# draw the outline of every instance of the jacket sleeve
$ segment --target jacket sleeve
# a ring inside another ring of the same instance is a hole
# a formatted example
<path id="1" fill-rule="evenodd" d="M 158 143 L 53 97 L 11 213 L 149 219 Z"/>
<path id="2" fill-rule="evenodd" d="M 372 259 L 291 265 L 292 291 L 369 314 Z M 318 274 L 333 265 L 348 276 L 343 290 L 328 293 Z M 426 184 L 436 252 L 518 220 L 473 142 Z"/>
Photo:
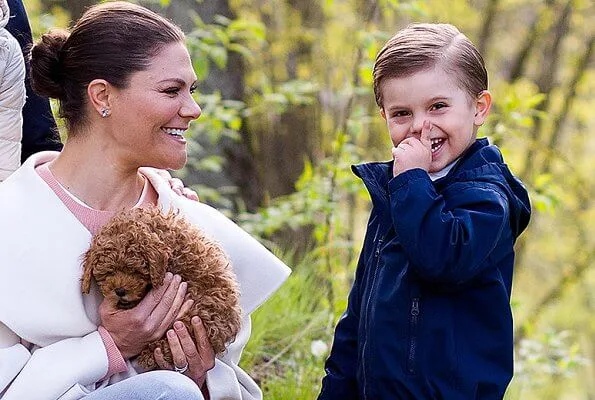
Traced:
<path id="1" fill-rule="evenodd" d="M 331 399 L 344 400 L 358 399 L 358 390 L 356 378 L 358 351 L 358 331 L 360 316 L 361 298 L 360 287 L 365 268 L 365 264 L 370 252 L 369 248 L 375 246 L 370 237 L 374 224 L 372 219 L 369 224 L 363 248 L 360 254 L 356 271 L 356 276 L 348 298 L 347 308 L 339 320 L 335 330 L 332 348 L 329 356 L 325 364 L 325 376 L 322 381 L 322 388 L 317 400 L 327 400 Z"/>
<path id="2" fill-rule="evenodd" d="M 447 202 L 443 196 L 437 193 L 427 173 L 420 169 L 414 169 L 399 175 L 391 180 L 389 184 L 393 225 L 399 240 L 412 263 L 412 267 L 422 278 L 439 282 L 453 284 L 463 284 L 478 275 L 490 264 L 485 261 L 509 229 L 509 206 L 507 197 L 497 185 L 484 182 L 480 183 L 461 184 L 459 189 L 449 196 Z"/>
<path id="3" fill-rule="evenodd" d="M 27 98 L 22 112 L 23 116 L 23 134 L 22 143 L 21 162 L 23 162 L 31 155 L 37 152 L 48 150 L 59 151 L 63 148 L 58 134 L 58 129 L 51 110 L 49 99 L 38 95 L 31 89 L 30 78 L 29 63 L 26 61 L 26 72 L 25 85 Z M 24 53 L 32 44 L 32 35 L 25 8 L 22 0 L 8 0 L 8 5 L 11 12 L 11 16 L 6 27 L 7 31 L 11 33 L 18 41 Z"/>
<path id="4" fill-rule="evenodd" d="M 95 382 L 99 381 L 105 374 L 108 366 L 108 362 L 104 344 L 98 332 L 93 332 L 83 337 L 65 339 L 36 350 L 31 354 L 20 342 L 18 336 L 4 325 L 0 323 L 0 399 L 5 400 L 47 400 L 79 398 L 94 388 Z"/>
<path id="5" fill-rule="evenodd" d="M 22 111 L 25 101 L 25 63 L 18 42 L 4 29 L 0 28 L 0 181 L 5 179 L 20 166 L 22 129 L 23 122 Z"/>
<path id="6" fill-rule="evenodd" d="M 215 364 L 214 368 L 208 371 L 206 381 L 211 400 L 228 400 L 232 399 L 237 400 L 258 400 L 262 399 L 262 393 L 259 387 L 248 374 L 241 369 L 238 365 L 242 352 L 249 339 L 251 331 L 251 324 L 250 315 L 244 317 L 241 330 L 236 337 L 235 341 L 228 345 L 226 352 L 215 360 Z"/>

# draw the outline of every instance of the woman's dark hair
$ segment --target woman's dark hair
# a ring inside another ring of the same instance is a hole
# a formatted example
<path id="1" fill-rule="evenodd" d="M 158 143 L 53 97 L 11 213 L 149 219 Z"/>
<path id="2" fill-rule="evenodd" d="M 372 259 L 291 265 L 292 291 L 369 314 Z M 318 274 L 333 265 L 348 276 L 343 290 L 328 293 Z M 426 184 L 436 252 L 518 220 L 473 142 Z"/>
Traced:
<path id="1" fill-rule="evenodd" d="M 177 26 L 159 15 L 143 7 L 125 2 L 109 2 L 90 7 L 75 24 L 69 32 L 64 30 L 53 30 L 43 35 L 40 41 L 34 45 L 31 51 L 31 76 L 33 89 L 40 95 L 59 100 L 61 117 L 65 119 L 69 132 L 84 125 L 84 109 L 87 99 L 86 91 L 89 83 L 95 79 L 104 79 L 117 88 L 127 88 L 131 74 L 149 67 L 152 57 L 168 44 L 184 41 L 184 34 Z"/>

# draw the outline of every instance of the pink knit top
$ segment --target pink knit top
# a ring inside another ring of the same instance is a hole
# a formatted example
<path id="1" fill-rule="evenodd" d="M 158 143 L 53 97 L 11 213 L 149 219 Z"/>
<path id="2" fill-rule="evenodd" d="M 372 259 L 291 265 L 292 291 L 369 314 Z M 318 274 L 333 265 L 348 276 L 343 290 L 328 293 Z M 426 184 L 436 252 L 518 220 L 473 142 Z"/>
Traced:
<path id="1" fill-rule="evenodd" d="M 105 211 L 93 209 L 69 192 L 58 181 L 49 169 L 48 163 L 36 167 L 36 172 L 48 185 L 72 213 L 89 231 L 93 235 L 97 233 L 116 213 L 116 211 Z M 98 331 L 106 348 L 108 359 L 108 370 L 102 380 L 106 379 L 114 374 L 126 371 L 127 367 L 125 360 L 117 347 L 108 331 L 104 327 L 99 326 Z M 158 194 L 146 178 L 144 188 L 138 201 L 134 207 L 138 207 L 149 204 L 156 205 Z"/>

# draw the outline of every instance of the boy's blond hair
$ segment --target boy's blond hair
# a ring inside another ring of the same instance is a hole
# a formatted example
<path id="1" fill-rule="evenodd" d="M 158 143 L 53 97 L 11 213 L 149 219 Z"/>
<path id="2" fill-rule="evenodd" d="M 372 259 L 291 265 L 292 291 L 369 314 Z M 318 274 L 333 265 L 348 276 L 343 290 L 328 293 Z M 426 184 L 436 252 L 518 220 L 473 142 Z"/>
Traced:
<path id="1" fill-rule="evenodd" d="M 379 107 L 383 108 L 382 82 L 386 79 L 405 77 L 421 71 L 427 70 L 439 65 L 448 73 L 454 74 L 460 86 L 474 100 L 480 93 L 488 88 L 488 77 L 483 58 L 471 41 L 454 26 L 449 24 L 413 24 L 397 32 L 385 45 L 377 55 L 373 71 L 375 99 Z"/>

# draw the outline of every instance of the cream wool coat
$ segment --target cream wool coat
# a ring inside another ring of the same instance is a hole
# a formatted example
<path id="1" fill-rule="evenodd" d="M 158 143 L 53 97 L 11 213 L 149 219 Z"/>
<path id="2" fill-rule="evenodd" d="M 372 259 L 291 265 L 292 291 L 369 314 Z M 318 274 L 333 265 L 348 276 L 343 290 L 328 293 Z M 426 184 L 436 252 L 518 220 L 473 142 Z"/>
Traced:
<path id="1" fill-rule="evenodd" d="M 8 22 L 9 16 L 9 10 L 6 0 L 0 0 L 0 182 L 19 167 L 21 154 L 22 123 L 23 125 L 22 111 L 25 101 L 25 65 L 20 46 L 16 39 L 4 28 Z"/>
<path id="2" fill-rule="evenodd" d="M 97 329 L 98 320 L 97 309 L 101 296 L 95 286 L 89 296 L 81 295 L 81 256 L 89 246 L 91 235 L 70 212 L 34 170 L 35 166 L 54 159 L 58 153 L 42 152 L 32 156 L 0 186 L 0 351 L 0 397 L 4 400 L 62 400 L 79 399 L 97 387 L 123 379 L 136 373 L 132 367 L 128 372 L 111 377 L 110 382 L 96 383 L 107 373 L 108 363 L 106 351 Z M 163 210 L 177 209 L 191 222 L 219 241 L 230 257 L 241 288 L 241 304 L 245 317 L 244 325 L 235 342 L 228 346 L 227 353 L 216 360 L 216 365 L 206 376 L 211 399 L 260 399 L 262 395 L 259 388 L 249 376 L 237 366 L 242 351 L 250 335 L 250 313 L 275 291 L 289 275 L 289 268 L 248 234 L 216 210 L 204 204 L 188 200 L 173 193 L 165 180 L 148 167 L 140 170 L 149 179 L 159 194 L 159 205 Z M 20 342 L 21 338 L 36 345 L 32 354 Z"/>

